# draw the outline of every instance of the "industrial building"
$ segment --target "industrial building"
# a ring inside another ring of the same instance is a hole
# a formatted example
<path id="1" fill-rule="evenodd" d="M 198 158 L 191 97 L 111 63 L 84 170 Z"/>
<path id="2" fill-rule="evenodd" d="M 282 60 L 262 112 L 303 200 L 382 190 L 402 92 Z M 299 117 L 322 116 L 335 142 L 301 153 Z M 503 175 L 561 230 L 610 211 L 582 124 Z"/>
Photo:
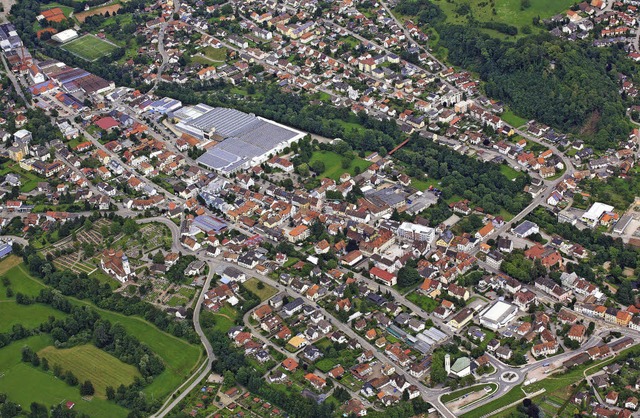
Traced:
<path id="1" fill-rule="evenodd" d="M 585 224 L 593 228 L 598 222 L 604 213 L 611 212 L 614 210 L 614 207 L 600 202 L 596 202 L 582 215 L 581 219 Z"/>
<path id="2" fill-rule="evenodd" d="M 480 324 L 493 330 L 496 330 L 505 326 L 515 317 L 519 309 L 514 305 L 498 300 L 480 313 Z"/>
<path id="3" fill-rule="evenodd" d="M 202 104 L 181 112 L 173 113 L 173 117 L 184 116 L 190 113 L 199 115 L 180 122 L 175 126 L 180 131 L 205 141 L 221 141 L 217 144 L 209 148 L 207 152 L 198 158 L 197 162 L 210 169 L 224 174 L 228 174 L 260 164 L 268 159 L 270 155 L 276 154 L 300 139 L 306 134 L 262 118 L 233 109 L 223 108 L 214 108 Z"/>

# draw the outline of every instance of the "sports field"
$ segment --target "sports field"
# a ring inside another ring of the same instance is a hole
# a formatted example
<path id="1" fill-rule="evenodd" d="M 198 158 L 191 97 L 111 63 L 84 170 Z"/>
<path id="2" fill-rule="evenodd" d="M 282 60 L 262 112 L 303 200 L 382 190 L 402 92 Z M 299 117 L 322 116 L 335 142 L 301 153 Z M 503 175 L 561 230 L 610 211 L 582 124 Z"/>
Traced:
<path id="1" fill-rule="evenodd" d="M 133 366 L 125 363 L 106 352 L 92 345 L 87 344 L 66 349 L 58 349 L 52 346 L 49 346 L 39 351 L 38 355 L 47 359 L 50 365 L 59 364 L 63 370 L 73 372 L 78 378 L 81 383 L 87 380 L 91 381 L 95 389 L 95 396 L 106 398 L 106 387 L 111 386 L 116 388 L 121 384 L 128 385 L 133 382 L 135 376 L 140 376 L 139 371 Z"/>
<path id="2" fill-rule="evenodd" d="M 88 61 L 94 61 L 102 57 L 110 54 L 118 48 L 116 46 L 108 42 L 102 40 L 92 35 L 85 35 L 63 45 L 62 48 Z"/>

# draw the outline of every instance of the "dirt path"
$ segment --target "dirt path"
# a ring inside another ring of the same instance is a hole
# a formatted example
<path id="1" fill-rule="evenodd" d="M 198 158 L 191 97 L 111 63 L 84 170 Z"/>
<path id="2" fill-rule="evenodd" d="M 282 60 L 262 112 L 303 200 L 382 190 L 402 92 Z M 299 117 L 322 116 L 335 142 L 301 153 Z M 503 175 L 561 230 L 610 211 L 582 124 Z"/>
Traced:
<path id="1" fill-rule="evenodd" d="M 0 6 L 1 4 L 3 10 L 0 13 L 0 22 L 4 22 L 9 21 L 7 17 L 13 4 L 15 4 L 16 0 L 0 0 Z"/>

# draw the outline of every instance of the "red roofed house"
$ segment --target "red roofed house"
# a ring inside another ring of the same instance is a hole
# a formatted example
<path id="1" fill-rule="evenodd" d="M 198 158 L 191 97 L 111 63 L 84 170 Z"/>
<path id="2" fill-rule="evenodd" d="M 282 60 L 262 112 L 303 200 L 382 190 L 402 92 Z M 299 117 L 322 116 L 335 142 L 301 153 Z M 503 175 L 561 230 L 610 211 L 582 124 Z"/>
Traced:
<path id="1" fill-rule="evenodd" d="M 114 118 L 110 117 L 105 117 L 100 119 L 95 122 L 95 125 L 104 130 L 109 130 L 119 126 L 119 124 Z"/>
<path id="2" fill-rule="evenodd" d="M 371 277 L 376 280 L 380 281 L 385 284 L 389 286 L 393 286 L 397 284 L 397 278 L 395 275 L 377 267 L 373 267 L 369 272 Z"/>

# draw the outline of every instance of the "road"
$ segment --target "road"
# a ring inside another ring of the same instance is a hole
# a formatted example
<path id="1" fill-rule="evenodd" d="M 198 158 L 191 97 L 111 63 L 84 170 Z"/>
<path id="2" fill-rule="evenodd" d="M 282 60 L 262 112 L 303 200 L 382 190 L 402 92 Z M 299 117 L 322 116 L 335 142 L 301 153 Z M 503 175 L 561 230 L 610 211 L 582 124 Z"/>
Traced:
<path id="1" fill-rule="evenodd" d="M 170 395 L 168 399 L 158 412 L 151 416 L 154 418 L 163 418 L 191 392 L 205 378 L 210 374 L 213 362 L 216 358 L 212 348 L 211 344 L 202 330 L 199 319 L 204 296 L 209 288 L 215 269 L 213 262 L 208 262 L 209 271 L 203 287 L 201 291 L 193 312 L 193 324 L 196 332 L 200 338 L 201 342 L 205 348 L 207 356 L 207 361 L 197 370 L 196 370 L 191 378 L 191 383 L 186 387 L 183 385 L 177 389 Z"/>
<path id="2" fill-rule="evenodd" d="M 14 73 L 9 69 L 7 62 L 3 54 L 0 54 L 5 71 L 5 72 L 11 81 L 17 93 L 23 100 L 25 104 L 29 109 L 33 107 L 30 101 L 27 100 L 20 84 Z"/>
<path id="3" fill-rule="evenodd" d="M 164 70 L 169 63 L 169 57 L 165 49 L 164 40 L 165 34 L 168 26 L 174 22 L 173 14 L 178 14 L 180 9 L 180 0 L 173 0 L 174 12 L 166 22 L 162 23 L 158 35 L 158 51 L 161 55 L 162 59 L 162 63 L 158 68 L 157 76 L 155 80 L 154 85 L 148 93 L 152 93 L 158 85 L 161 80 L 162 74 Z"/>

